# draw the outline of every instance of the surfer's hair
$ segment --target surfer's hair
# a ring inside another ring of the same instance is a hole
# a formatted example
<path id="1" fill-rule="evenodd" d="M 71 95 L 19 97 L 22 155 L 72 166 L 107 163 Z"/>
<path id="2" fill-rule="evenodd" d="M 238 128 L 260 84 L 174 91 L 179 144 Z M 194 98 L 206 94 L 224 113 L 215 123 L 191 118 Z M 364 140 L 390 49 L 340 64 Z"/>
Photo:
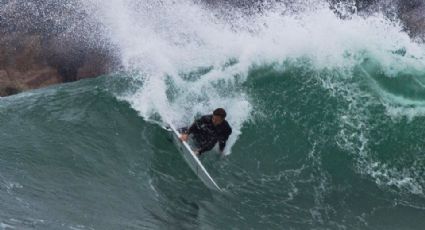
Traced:
<path id="1" fill-rule="evenodd" d="M 226 116 L 226 111 L 222 108 L 218 108 L 213 111 L 213 115 L 222 117 L 224 119 Z"/>

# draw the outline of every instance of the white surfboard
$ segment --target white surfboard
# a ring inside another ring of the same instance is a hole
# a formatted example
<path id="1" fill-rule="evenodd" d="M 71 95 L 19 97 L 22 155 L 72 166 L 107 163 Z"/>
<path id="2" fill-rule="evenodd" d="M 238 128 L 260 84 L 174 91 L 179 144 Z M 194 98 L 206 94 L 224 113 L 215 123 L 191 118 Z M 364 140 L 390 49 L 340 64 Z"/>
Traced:
<path id="1" fill-rule="evenodd" d="M 174 126 L 170 124 L 169 127 L 169 131 L 172 132 L 173 140 L 176 145 L 183 156 L 183 157 L 193 171 L 204 184 L 209 188 L 213 190 L 222 191 L 221 189 L 216 183 L 206 170 L 196 155 L 192 150 L 190 146 L 187 142 L 182 142 L 179 138 L 181 134 L 180 134 Z"/>

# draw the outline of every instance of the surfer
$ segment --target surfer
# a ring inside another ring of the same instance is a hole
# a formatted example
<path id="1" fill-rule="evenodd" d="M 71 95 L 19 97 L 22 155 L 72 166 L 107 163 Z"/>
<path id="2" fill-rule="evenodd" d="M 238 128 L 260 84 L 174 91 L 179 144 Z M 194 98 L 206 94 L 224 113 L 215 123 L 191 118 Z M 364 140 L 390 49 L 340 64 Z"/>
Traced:
<path id="1" fill-rule="evenodd" d="M 228 138 L 232 132 L 231 128 L 227 121 L 225 120 L 226 114 L 225 110 L 222 108 L 218 108 L 214 110 L 212 115 L 205 115 L 195 121 L 189 128 L 183 129 L 183 133 L 180 137 L 180 141 L 188 141 L 189 135 L 193 134 L 194 141 L 198 149 L 194 150 L 195 154 L 201 155 L 202 153 L 210 150 L 214 147 L 217 142 L 219 143 L 219 149 L 222 154 Z"/>

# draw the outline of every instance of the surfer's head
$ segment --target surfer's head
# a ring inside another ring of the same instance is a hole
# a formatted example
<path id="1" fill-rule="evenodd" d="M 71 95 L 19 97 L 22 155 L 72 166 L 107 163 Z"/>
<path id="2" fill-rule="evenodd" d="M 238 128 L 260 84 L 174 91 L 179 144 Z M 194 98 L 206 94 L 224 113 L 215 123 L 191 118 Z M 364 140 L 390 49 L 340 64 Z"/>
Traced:
<path id="1" fill-rule="evenodd" d="M 214 110 L 213 113 L 212 121 L 214 125 L 219 125 L 225 120 L 226 114 L 225 110 L 222 108 L 218 108 Z"/>

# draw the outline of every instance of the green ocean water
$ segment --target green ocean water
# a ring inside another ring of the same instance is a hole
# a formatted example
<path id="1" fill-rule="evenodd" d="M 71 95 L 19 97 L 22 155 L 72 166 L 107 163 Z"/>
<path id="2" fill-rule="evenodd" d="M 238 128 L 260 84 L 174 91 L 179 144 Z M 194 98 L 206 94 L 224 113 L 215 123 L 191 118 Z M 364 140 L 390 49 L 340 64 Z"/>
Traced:
<path id="1" fill-rule="evenodd" d="M 422 229 L 425 224 L 425 49 L 424 44 L 412 39 L 396 19 L 390 19 L 381 14 L 338 16 L 326 0 L 294 1 L 267 6 L 259 13 L 244 14 L 230 6 L 211 8 L 198 1 L 107 1 L 88 0 L 76 5 L 76 12 L 82 8 L 87 21 L 82 34 L 73 34 L 76 40 L 100 46 L 110 45 L 122 64 L 122 71 L 104 76 L 25 92 L 0 99 L 0 229 L 288 229 Z M 232 130 L 223 159 L 212 150 L 200 159 L 224 192 L 211 192 L 192 172 L 161 125 L 168 122 L 181 126 L 190 124 L 196 116 L 209 113 L 217 107 L 225 107 Z"/>
<path id="2" fill-rule="evenodd" d="M 388 114 L 376 87 L 393 95 L 421 98 L 422 91 L 415 86 L 416 94 L 408 94 L 403 91 L 412 84 L 412 79 L 421 79 L 424 75 L 410 75 L 387 78 L 380 74 L 376 66 L 373 73 L 372 65 L 364 64 L 345 85 L 354 84 L 363 93 L 348 100 L 343 96 L 349 92 L 324 86 L 325 79 L 337 73 L 328 70 L 318 71 L 299 64 L 290 63 L 281 71 L 268 65 L 251 69 L 245 82 L 239 88 L 249 94 L 256 112 L 243 126 L 231 154 L 222 159 L 212 152 L 202 158 L 203 163 L 225 192 L 221 193 L 209 191 L 192 172 L 168 137 L 168 133 L 155 123 L 144 121 L 128 102 L 118 99 L 136 84 L 128 75 L 113 75 L 26 92 L 0 100 L 0 172 L 1 228 L 7 229 L 234 229 L 422 229 L 425 201 L 423 192 L 425 167 L 423 145 L 425 120 L 422 116 L 393 118 Z"/>

